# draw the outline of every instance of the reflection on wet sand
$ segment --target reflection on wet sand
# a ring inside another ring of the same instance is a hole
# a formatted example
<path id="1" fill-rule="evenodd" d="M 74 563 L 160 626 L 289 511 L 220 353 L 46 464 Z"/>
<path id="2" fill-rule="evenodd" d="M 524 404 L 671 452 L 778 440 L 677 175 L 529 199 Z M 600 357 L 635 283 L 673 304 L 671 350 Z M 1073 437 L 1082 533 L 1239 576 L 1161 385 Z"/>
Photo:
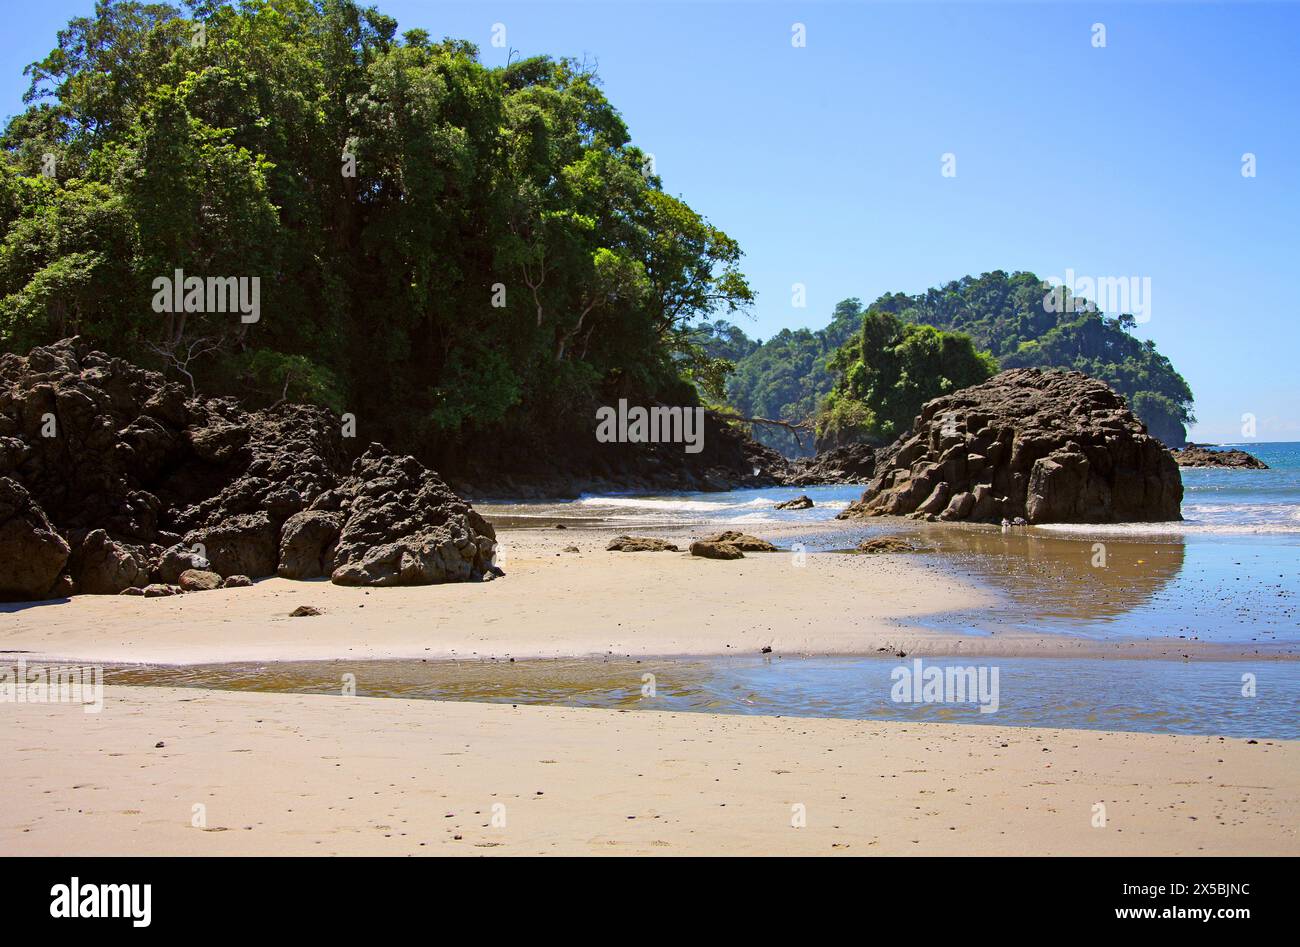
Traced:
<path id="1" fill-rule="evenodd" d="M 1014 601 L 1018 611 L 1029 609 L 1035 622 L 1107 622 L 1148 603 L 1178 577 L 1184 566 L 1185 548 L 1182 537 L 1171 537 L 1169 542 L 1141 542 L 1061 538 L 1022 528 L 1003 530 L 994 529 L 931 527 L 919 530 L 929 545 L 946 558 L 953 568 L 989 583 Z"/>
<path id="2" fill-rule="evenodd" d="M 105 683 L 342 695 L 350 681 L 359 696 L 598 707 L 614 709 L 897 720 L 1290 738 L 1300 737 L 1300 662 L 1191 662 L 1151 660 L 1125 662 L 1119 674 L 1113 661 L 1063 658 L 931 658 L 928 664 L 992 665 L 1000 670 L 996 712 L 983 714 L 974 702 L 912 703 L 893 699 L 894 671 L 903 661 L 895 657 L 765 657 L 695 659 L 480 661 L 351 661 L 108 668 Z M 1260 699 L 1243 695 L 1242 680 L 1247 673 L 1255 679 Z"/>

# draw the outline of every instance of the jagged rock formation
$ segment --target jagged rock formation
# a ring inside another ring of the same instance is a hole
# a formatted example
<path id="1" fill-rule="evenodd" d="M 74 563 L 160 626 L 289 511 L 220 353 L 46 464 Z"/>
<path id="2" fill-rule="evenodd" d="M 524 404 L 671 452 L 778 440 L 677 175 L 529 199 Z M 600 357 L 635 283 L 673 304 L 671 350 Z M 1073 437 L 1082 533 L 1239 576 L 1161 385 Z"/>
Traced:
<path id="1" fill-rule="evenodd" d="M 325 408 L 289 404 L 249 413 L 229 398 L 187 398 L 182 388 L 153 373 L 95 351 L 78 339 L 0 358 L 0 596 L 20 601 L 76 592 L 106 594 L 141 588 L 146 595 L 169 594 L 188 570 L 214 573 L 226 580 L 280 574 L 294 578 L 329 576 L 338 583 L 374 585 L 415 584 L 470 580 L 492 573 L 493 529 L 431 471 L 412 458 L 392 455 L 374 443 L 354 460 L 346 448 L 339 419 Z"/>
<path id="2" fill-rule="evenodd" d="M 774 509 L 799 510 L 813 508 L 815 505 L 811 499 L 805 495 L 800 496 L 784 501 L 776 503 Z"/>
<path id="3" fill-rule="evenodd" d="M 41 597 L 54 590 L 70 552 L 70 546 L 53 528 L 44 512 L 23 487 L 9 477 L 0 477 L 0 596 L 9 599 L 23 599 Z"/>
<path id="4" fill-rule="evenodd" d="M 861 498 L 840 514 L 840 518 L 885 515 L 905 515 L 931 520 L 997 521 L 1020 518 L 1030 523 L 1156 521 L 1179 520 L 1183 485 L 1172 457 L 1108 386 L 1081 373 L 1020 369 L 1002 372 L 989 381 L 928 402 L 910 432 L 877 456 L 877 472 Z"/>
<path id="5" fill-rule="evenodd" d="M 1171 451 L 1173 458 L 1180 467 L 1198 468 L 1217 467 L 1240 469 L 1269 469 L 1267 464 L 1247 452 L 1238 449 L 1226 450 L 1214 450 L 1207 446 L 1188 443 L 1184 449 Z"/>

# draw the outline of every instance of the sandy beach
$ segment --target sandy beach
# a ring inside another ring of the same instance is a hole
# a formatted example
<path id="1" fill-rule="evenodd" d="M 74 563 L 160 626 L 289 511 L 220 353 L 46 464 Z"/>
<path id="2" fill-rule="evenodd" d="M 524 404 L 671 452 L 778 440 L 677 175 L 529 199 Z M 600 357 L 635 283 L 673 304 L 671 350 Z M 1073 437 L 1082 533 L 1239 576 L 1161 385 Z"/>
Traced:
<path id="1" fill-rule="evenodd" d="M 1099 731 L 636 711 L 109 685 L 100 715 L 66 704 L 6 704 L 0 854 L 1300 854 L 1293 814 L 1300 801 L 1300 742 Z M 1064 656 L 1233 656 L 1242 646 L 1167 639 L 1105 641 L 1060 634 L 963 635 L 911 625 L 937 613 L 972 614 L 989 602 L 987 587 L 946 574 L 924 556 L 809 554 L 801 567 L 789 551 L 718 563 L 675 553 L 607 553 L 608 529 L 515 530 L 504 533 L 507 577 L 485 584 L 365 590 L 271 578 L 250 587 L 160 599 L 92 595 L 0 613 L 0 649 L 7 659 L 171 663 L 334 659 L 696 655 L 875 653 Z M 288 617 L 299 604 L 319 608 L 317 617 Z M 1106 828 L 1091 825 L 1097 803 L 1105 805 Z"/>
<path id="2" fill-rule="evenodd" d="M 1153 855 L 1300 854 L 1294 814 L 1300 802 L 1300 743 L 1085 731 L 617 711 L 319 696 L 109 687 L 101 715 L 70 705 L 17 705 L 4 708 L 5 805 L 0 816 L 0 855 L 215 854 L 517 855 L 536 854 Z M 1092 827 L 1097 803 L 1105 805 L 1106 827 Z"/>
<path id="3" fill-rule="evenodd" d="M 512 530 L 502 534 L 506 577 L 489 583 L 369 589 L 342 587 L 323 581 L 262 580 L 252 587 L 153 599 L 125 596 L 86 596 L 36 605 L 0 606 L 0 652 L 24 653 L 30 659 L 187 664 L 244 661 L 411 658 L 540 658 L 582 656 L 676 656 L 754 654 L 765 648 L 784 654 L 871 654 L 879 651 L 997 656 L 1230 657 L 1259 653 L 1257 648 L 1158 637 L 1118 641 L 1018 630 L 983 636 L 925 627 L 921 621 L 938 615 L 976 615 L 991 602 L 991 593 L 977 581 L 942 572 L 933 557 L 909 555 L 876 556 L 808 553 L 802 566 L 791 551 L 752 555 L 735 562 L 706 561 L 684 553 L 616 553 L 604 551 L 610 530 Z M 685 549 L 695 532 L 658 531 Z M 320 610 L 320 616 L 291 618 L 289 613 L 302 604 Z M 781 529 L 763 533 L 781 544 Z"/>

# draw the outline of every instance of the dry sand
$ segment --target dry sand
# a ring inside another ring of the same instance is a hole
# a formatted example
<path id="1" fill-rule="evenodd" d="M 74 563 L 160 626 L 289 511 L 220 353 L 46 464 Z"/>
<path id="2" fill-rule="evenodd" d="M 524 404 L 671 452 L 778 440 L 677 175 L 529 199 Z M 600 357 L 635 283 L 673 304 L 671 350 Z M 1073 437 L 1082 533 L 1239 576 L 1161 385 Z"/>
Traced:
<path id="1" fill-rule="evenodd" d="M 1037 655 L 1143 657 L 1175 654 L 1224 658 L 1244 653 L 1243 647 L 1161 639 L 1111 642 L 1059 634 L 964 635 L 911 623 L 943 611 L 977 616 L 993 594 L 971 581 L 943 573 L 924 555 L 853 556 L 831 553 L 808 554 L 802 567 L 790 552 L 755 554 L 730 562 L 703 560 L 684 553 L 607 553 L 609 530 L 514 530 L 503 534 L 507 577 L 492 582 L 368 590 L 335 586 L 325 581 L 264 580 L 251 587 L 152 599 L 122 596 L 80 596 L 59 602 L 0 607 L 0 652 L 26 652 L 28 658 L 180 664 L 249 661 L 410 658 L 621 656 L 682 656 L 752 654 L 767 646 L 784 654 L 871 654 L 883 649 L 921 655 L 952 654 L 1000 656 Z M 299 604 L 318 608 L 321 616 L 288 617 Z M 686 548 L 690 536 L 660 532 Z"/>
<path id="2" fill-rule="evenodd" d="M 1300 854 L 1295 814 L 1300 808 L 1300 742 L 952 725 L 620 711 L 159 688 L 107 687 L 104 712 L 90 715 L 75 705 L 0 704 L 0 854 L 932 854 Z M 1223 657 L 1230 650 L 1191 642 L 1099 642 L 1063 635 L 960 636 L 909 625 L 944 609 L 975 615 L 992 594 L 964 579 L 943 574 L 922 557 L 809 555 L 801 568 L 787 552 L 717 563 L 672 553 L 606 553 L 607 530 L 519 530 L 505 534 L 507 578 L 485 584 L 366 590 L 272 579 L 248 588 L 156 599 L 93 596 L 0 610 L 0 651 L 95 662 L 198 663 L 289 659 L 751 654 L 768 645 L 779 653 L 872 653 L 879 647 L 919 654 L 1161 655 L 1176 650 Z M 318 617 L 288 618 L 298 604 L 322 609 Z M 1106 805 L 1107 827 L 1091 827 L 1096 803 Z M 796 806 L 806 807 L 806 827 L 792 827 Z M 505 827 L 493 826 L 494 804 L 504 805 Z M 195 806 L 206 807 L 206 825 L 193 825 Z"/>
<path id="3" fill-rule="evenodd" d="M 608 531 L 524 530 L 503 534 L 505 578 L 486 583 L 379 589 L 344 588 L 322 581 L 264 580 L 253 587 L 162 598 L 88 596 L 0 613 L 0 651 L 27 651 L 40 656 L 111 662 L 194 663 L 226 661 L 352 658 L 543 657 L 597 655 L 700 655 L 756 652 L 766 645 L 788 652 L 861 653 L 918 636 L 894 621 L 945 609 L 978 609 L 984 597 L 972 584 L 936 583 L 917 559 L 813 555 L 799 568 L 790 553 L 756 554 L 735 562 L 708 561 L 682 553 L 607 553 Z M 312 605 L 324 613 L 317 617 L 289 618 L 297 605 Z"/>
<path id="4" fill-rule="evenodd" d="M 1295 814 L 1300 808 L 1300 743 L 1084 731 L 598 710 L 327 696 L 109 687 L 103 712 L 94 716 L 73 705 L 7 705 L 0 740 L 4 760 L 0 855 L 197 854 L 1046 854 L 1300 854 Z M 1096 803 L 1106 805 L 1106 827 L 1091 826 Z M 807 827 L 792 827 L 797 805 L 804 806 Z M 205 806 L 205 824 L 195 826 L 195 805 Z"/>

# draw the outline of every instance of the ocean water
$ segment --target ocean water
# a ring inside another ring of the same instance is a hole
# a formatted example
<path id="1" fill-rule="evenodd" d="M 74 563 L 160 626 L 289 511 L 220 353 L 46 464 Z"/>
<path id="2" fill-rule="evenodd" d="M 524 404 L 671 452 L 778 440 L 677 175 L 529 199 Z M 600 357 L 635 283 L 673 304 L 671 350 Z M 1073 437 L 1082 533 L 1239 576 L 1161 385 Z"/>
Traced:
<path id="1" fill-rule="evenodd" d="M 835 516 L 862 493 L 862 486 L 828 486 L 640 496 L 589 496 L 573 501 L 479 506 L 488 518 L 505 517 L 514 526 L 547 525 L 558 519 L 628 531 L 741 528 L 763 536 L 764 528 L 783 527 L 770 535 L 784 548 L 798 541 L 810 552 L 852 549 L 864 537 L 908 532 L 936 552 L 917 559 L 927 567 L 980 585 L 994 594 L 994 603 L 977 614 L 935 615 L 920 624 L 968 634 L 996 634 L 1002 631 L 1057 632 L 1097 638 L 1167 637 L 1176 640 L 1244 644 L 1300 656 L 1300 443 L 1256 443 L 1244 446 L 1271 466 L 1268 470 L 1184 469 L 1183 522 L 1106 525 L 1059 524 L 1003 530 L 990 525 L 930 524 L 894 518 L 836 521 Z M 774 504 L 805 492 L 817 506 L 808 510 L 775 510 Z M 1104 567 L 1097 567 L 1098 548 L 1104 550 Z"/>
<path id="2" fill-rule="evenodd" d="M 1181 471 L 1184 485 L 1183 514 L 1187 529 L 1206 532 L 1248 532 L 1271 533 L 1300 532 L 1300 442 L 1224 445 L 1245 450 L 1267 463 L 1271 468 L 1265 471 L 1185 468 Z"/>
<path id="3" fill-rule="evenodd" d="M 826 522 L 862 495 L 862 485 L 796 488 L 764 488 L 715 493 L 684 493 L 645 495 L 585 496 L 576 500 L 521 504 L 497 503 L 476 505 L 488 516 L 544 520 L 559 518 L 591 519 L 618 525 L 691 525 L 750 526 Z M 1246 534 L 1300 534 L 1300 442 L 1227 445 L 1247 450 L 1271 466 L 1269 470 L 1184 469 L 1183 521 L 1170 523 L 1121 524 L 1106 526 L 1059 524 L 1040 528 L 1062 532 L 1102 533 L 1143 535 L 1205 533 Z M 804 493 L 817 504 L 810 510 L 790 511 L 773 509 L 776 503 Z"/>

